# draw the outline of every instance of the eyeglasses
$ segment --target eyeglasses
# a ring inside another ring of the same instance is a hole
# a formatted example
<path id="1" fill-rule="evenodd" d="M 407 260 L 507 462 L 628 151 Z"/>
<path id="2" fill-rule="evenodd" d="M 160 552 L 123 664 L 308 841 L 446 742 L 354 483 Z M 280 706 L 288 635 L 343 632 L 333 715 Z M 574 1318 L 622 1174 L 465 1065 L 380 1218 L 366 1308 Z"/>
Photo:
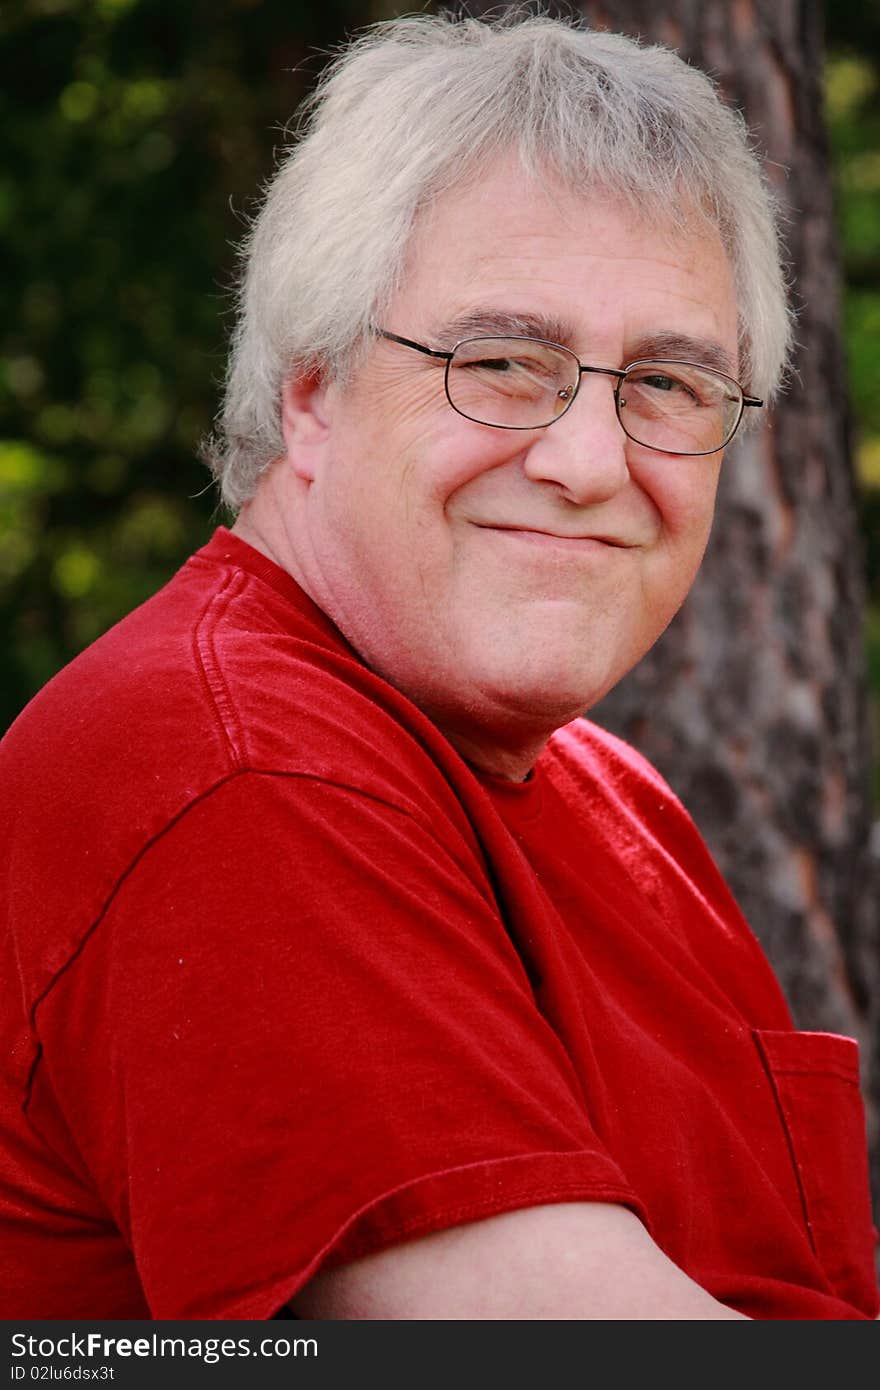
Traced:
<path id="1" fill-rule="evenodd" d="M 696 456 L 714 453 L 726 446 L 734 436 L 746 407 L 762 407 L 764 401 L 747 395 L 736 380 L 712 368 L 686 361 L 664 359 L 636 360 L 620 370 L 582 364 L 574 352 L 561 345 L 536 338 L 516 336 L 485 336 L 461 340 L 449 351 L 440 351 L 378 328 L 377 336 L 446 362 L 444 385 L 449 405 L 468 420 L 498 428 L 526 430 L 547 427 L 562 417 L 574 403 L 584 373 L 603 374 L 615 378 L 614 398 L 617 417 L 627 437 L 648 448 L 673 455 Z"/>

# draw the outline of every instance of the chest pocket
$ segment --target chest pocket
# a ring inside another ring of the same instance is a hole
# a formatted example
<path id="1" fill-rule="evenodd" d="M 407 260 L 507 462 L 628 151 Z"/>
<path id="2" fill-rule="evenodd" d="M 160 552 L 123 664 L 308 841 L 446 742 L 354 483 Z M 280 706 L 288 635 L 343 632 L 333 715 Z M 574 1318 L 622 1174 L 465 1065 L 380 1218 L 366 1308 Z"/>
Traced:
<path id="1" fill-rule="evenodd" d="M 874 1261 L 876 1236 L 871 1217 L 864 1108 L 860 1089 L 858 1045 L 854 1039 L 829 1033 L 752 1030 L 773 1087 L 794 1164 L 807 1229 L 815 1253 L 836 1293 L 870 1314 L 875 1310 L 877 1285 Z"/>

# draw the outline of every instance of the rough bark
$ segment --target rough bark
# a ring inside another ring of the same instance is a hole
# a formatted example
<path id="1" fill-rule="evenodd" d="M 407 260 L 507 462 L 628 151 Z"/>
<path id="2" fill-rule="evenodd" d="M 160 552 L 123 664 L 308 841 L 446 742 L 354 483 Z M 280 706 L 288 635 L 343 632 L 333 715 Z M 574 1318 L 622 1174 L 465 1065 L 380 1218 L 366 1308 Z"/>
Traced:
<path id="1" fill-rule="evenodd" d="M 800 1027 L 857 1035 L 862 1045 L 875 1197 L 880 1208 L 880 872 L 871 855 L 871 761 L 863 633 L 864 578 L 847 423 L 846 385 L 839 318 L 840 288 L 828 155 L 822 116 L 822 27 L 819 0 L 586 0 L 579 7 L 591 24 L 666 43 L 719 80 L 726 96 L 744 112 L 787 216 L 786 236 L 795 304 L 799 312 L 798 344 L 789 388 L 762 430 L 738 442 L 725 461 L 713 538 L 696 587 L 658 646 L 591 714 L 638 746 L 666 775 L 695 817 L 738 900 L 770 956 Z M 563 15 L 574 8 L 563 4 L 544 8 Z M 492 9 L 471 3 L 470 13 Z"/>

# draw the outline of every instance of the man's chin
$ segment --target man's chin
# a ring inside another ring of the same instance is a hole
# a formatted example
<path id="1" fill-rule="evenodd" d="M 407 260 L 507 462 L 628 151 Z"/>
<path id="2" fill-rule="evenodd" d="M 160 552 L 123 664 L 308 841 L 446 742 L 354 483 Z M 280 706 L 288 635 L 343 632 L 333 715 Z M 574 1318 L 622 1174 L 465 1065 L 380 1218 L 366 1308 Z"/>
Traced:
<path id="1" fill-rule="evenodd" d="M 507 679 L 500 679 L 498 674 L 483 686 L 484 695 L 493 708 L 493 719 L 497 725 L 504 721 L 536 729 L 545 729 L 548 737 L 554 730 L 582 714 L 599 700 L 614 683 L 614 679 L 594 671 L 574 671 L 569 667 L 563 671 L 526 669 L 510 673 Z"/>

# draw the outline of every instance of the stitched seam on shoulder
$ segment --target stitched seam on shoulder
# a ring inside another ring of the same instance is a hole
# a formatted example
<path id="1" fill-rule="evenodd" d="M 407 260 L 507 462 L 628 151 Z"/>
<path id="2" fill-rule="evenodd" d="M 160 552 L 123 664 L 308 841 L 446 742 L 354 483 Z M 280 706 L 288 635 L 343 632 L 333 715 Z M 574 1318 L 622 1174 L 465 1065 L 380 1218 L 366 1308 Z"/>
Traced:
<path id="1" fill-rule="evenodd" d="M 193 630 L 193 656 L 207 695 L 212 705 L 231 760 L 240 765 L 243 755 L 243 733 L 237 718 L 233 701 L 214 648 L 214 638 L 217 626 L 232 602 L 245 588 L 248 578 L 241 570 L 234 570 L 225 577 L 221 587 L 207 602 Z"/>
<path id="2" fill-rule="evenodd" d="M 449 845 L 439 838 L 429 818 L 420 813 L 419 807 L 412 809 L 354 782 L 328 776 L 324 773 L 293 769 L 278 769 L 247 766 L 240 770 L 250 775 L 274 778 L 293 778 L 350 793 L 365 800 L 384 807 L 415 826 L 435 844 L 440 852 L 462 872 L 468 873 L 469 869 L 450 849 Z M 485 863 L 483 863 L 483 876 L 489 889 L 486 900 L 495 903 L 495 895 L 491 887 L 491 880 Z"/>
<path id="3" fill-rule="evenodd" d="M 245 774 L 248 769 L 236 769 L 188 802 L 154 835 L 149 838 L 127 864 L 114 883 L 95 918 L 86 929 L 75 947 L 34 1001 L 30 1010 L 30 1027 L 37 1037 L 36 1016 L 39 1008 L 71 965 L 77 960 L 87 943 L 104 920 L 119 890 L 149 850 L 178 824 L 191 810 L 228 783 Z M 42 1054 L 42 1045 L 37 1041 L 35 1056 L 29 1073 L 21 1108 L 26 1113 L 31 1097 L 34 1079 Z"/>
<path id="4" fill-rule="evenodd" d="M 319 774 L 299 771 L 238 767 L 187 803 L 154 835 L 149 838 L 127 864 L 113 885 L 95 918 L 86 929 L 74 949 L 34 1001 L 30 1010 L 30 1025 L 36 1036 L 36 1012 L 70 966 L 75 962 L 94 933 L 104 920 L 119 890 L 149 850 L 191 812 L 210 796 L 231 782 L 245 776 L 288 778 L 310 781 L 352 792 L 378 804 L 384 805 L 406 819 L 419 824 L 407 810 L 384 798 L 375 795 L 355 785 L 331 780 Z M 28 1077 L 21 1109 L 26 1112 L 31 1096 L 35 1074 L 42 1055 L 42 1046 L 38 1043 Z"/>
<path id="5" fill-rule="evenodd" d="M 424 822 L 422 818 L 397 802 L 370 790 L 354 782 L 329 776 L 322 772 L 313 772 L 295 768 L 289 769 L 262 768 L 254 766 L 249 766 L 240 770 L 253 776 L 273 778 L 289 778 L 312 782 L 341 791 L 350 792 L 363 799 L 386 807 L 425 829 L 433 839 L 437 838 L 430 826 Z"/>

